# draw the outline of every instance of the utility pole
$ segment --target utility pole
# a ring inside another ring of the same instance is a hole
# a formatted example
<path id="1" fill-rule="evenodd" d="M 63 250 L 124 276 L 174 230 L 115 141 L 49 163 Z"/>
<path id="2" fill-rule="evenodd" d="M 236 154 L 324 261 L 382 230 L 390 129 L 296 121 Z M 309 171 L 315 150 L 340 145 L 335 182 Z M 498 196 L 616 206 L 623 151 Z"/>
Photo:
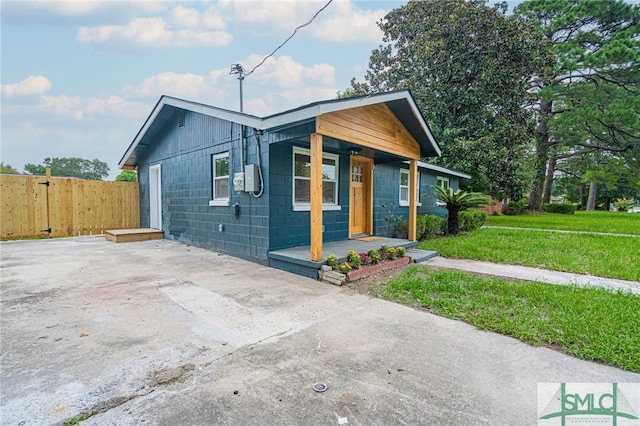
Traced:
<path id="1" fill-rule="evenodd" d="M 244 70 L 241 64 L 237 63 L 232 65 L 231 66 L 230 75 L 233 74 L 238 74 L 239 85 L 240 105 L 240 112 L 243 112 L 243 86 L 244 74 Z"/>

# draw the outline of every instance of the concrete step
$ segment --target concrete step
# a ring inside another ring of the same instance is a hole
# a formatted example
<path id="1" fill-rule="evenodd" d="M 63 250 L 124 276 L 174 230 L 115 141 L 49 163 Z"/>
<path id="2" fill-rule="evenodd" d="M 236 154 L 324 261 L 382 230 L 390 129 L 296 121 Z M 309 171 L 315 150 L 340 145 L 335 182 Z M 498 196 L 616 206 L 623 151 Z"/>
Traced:
<path id="1" fill-rule="evenodd" d="M 438 252 L 419 249 L 414 248 L 406 249 L 406 255 L 412 258 L 414 262 L 418 263 L 432 258 L 438 256 Z"/>

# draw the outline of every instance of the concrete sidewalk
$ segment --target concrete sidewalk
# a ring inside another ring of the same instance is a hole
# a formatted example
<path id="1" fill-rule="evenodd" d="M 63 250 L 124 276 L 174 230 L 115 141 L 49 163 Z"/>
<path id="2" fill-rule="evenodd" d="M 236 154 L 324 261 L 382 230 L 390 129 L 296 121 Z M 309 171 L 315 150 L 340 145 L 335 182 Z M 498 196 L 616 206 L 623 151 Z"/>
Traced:
<path id="1" fill-rule="evenodd" d="M 514 339 L 395 303 L 355 293 L 351 290 L 167 240 L 114 244 L 97 237 L 76 238 L 0 243 L 0 425 L 59 425 L 84 413 L 95 413 L 81 425 L 407 425 L 432 424 L 443 425 L 535 425 L 553 393 L 538 400 L 538 383 L 640 383 L 640 374 L 581 360 L 547 348 L 530 346 Z M 640 407 L 640 392 L 625 394 L 634 407 Z M 316 382 L 327 384 L 326 393 L 312 390 Z"/>
<path id="2" fill-rule="evenodd" d="M 640 294 L 640 282 L 597 277 L 593 276 L 547 270 L 517 265 L 507 265 L 481 261 L 463 259 L 447 258 L 438 256 L 421 263 L 425 265 L 440 268 L 452 269 L 507 278 L 511 278 L 530 281 L 535 281 L 559 285 L 574 284 L 581 286 L 592 286 L 603 287 L 615 290 L 629 291 L 636 294 Z"/>

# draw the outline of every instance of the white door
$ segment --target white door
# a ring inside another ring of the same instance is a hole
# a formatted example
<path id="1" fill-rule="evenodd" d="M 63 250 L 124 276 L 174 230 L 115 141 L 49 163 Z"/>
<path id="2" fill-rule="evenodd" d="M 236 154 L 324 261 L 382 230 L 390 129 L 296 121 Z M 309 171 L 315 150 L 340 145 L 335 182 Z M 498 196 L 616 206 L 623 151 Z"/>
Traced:
<path id="1" fill-rule="evenodd" d="M 149 171 L 150 206 L 150 228 L 155 229 L 162 230 L 162 209 L 161 186 L 161 169 L 159 164 L 154 166 L 150 166 Z"/>

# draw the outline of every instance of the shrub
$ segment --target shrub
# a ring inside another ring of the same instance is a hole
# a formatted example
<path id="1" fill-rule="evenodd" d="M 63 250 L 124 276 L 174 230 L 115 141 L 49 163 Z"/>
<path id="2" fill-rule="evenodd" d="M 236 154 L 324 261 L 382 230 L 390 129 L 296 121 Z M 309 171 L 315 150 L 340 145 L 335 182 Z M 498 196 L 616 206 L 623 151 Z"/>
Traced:
<path id="1" fill-rule="evenodd" d="M 388 258 L 392 260 L 396 258 L 397 256 L 397 252 L 396 248 L 392 248 L 394 247 L 390 248 L 389 247 L 387 254 L 388 254 Z"/>
<path id="2" fill-rule="evenodd" d="M 384 243 L 381 245 L 380 252 L 385 253 L 389 250 L 389 248 L 388 244 Z"/>
<path id="3" fill-rule="evenodd" d="M 326 261 L 327 265 L 334 269 L 337 267 L 338 263 L 338 259 L 337 255 L 333 254 L 329 254 L 326 259 Z"/>
<path id="4" fill-rule="evenodd" d="M 418 215 L 416 223 L 416 238 L 420 241 L 433 238 L 437 235 L 443 232 L 445 221 L 444 219 L 436 215 Z M 396 224 L 396 237 L 405 238 L 408 236 L 408 220 L 402 220 Z"/>
<path id="5" fill-rule="evenodd" d="M 528 199 L 522 199 L 518 201 L 510 201 L 505 207 L 503 213 L 506 215 L 513 216 L 522 214 L 528 205 Z"/>
<path id="6" fill-rule="evenodd" d="M 405 247 L 401 246 L 400 246 L 396 248 L 398 258 L 399 257 L 404 257 L 406 253 L 406 251 Z"/>
<path id="7" fill-rule="evenodd" d="M 547 203 L 543 205 L 544 211 L 549 213 L 568 214 L 573 215 L 576 210 L 576 204 L 553 204 Z"/>
<path id="8" fill-rule="evenodd" d="M 369 255 L 367 254 L 369 253 L 361 253 L 359 254 L 363 266 L 366 266 L 371 264 L 371 260 Z"/>
<path id="9" fill-rule="evenodd" d="M 631 200 L 623 199 L 619 199 L 614 202 L 615 209 L 620 212 L 626 211 L 633 207 L 633 203 Z"/>
<path id="10" fill-rule="evenodd" d="M 420 241 L 434 238 L 438 234 L 442 232 L 444 227 L 445 222 L 444 219 L 436 215 L 422 215 L 417 218 L 417 233 L 416 238 Z"/>
<path id="11" fill-rule="evenodd" d="M 352 269 L 351 265 L 347 262 L 344 262 L 340 267 L 341 272 L 345 274 L 349 273 Z"/>
<path id="12" fill-rule="evenodd" d="M 486 220 L 487 216 L 485 212 L 474 210 L 467 210 L 459 212 L 459 229 L 464 232 L 471 231 L 478 229 L 483 226 Z"/>
<path id="13" fill-rule="evenodd" d="M 368 254 L 370 258 L 372 264 L 376 264 L 380 263 L 381 259 L 381 255 L 379 251 L 375 249 L 370 249 L 368 252 Z"/>
<path id="14" fill-rule="evenodd" d="M 404 219 L 406 220 L 401 220 L 395 223 L 395 236 L 399 238 L 406 238 L 408 235 L 408 220 Z"/>
<path id="15" fill-rule="evenodd" d="M 354 269 L 356 269 L 360 268 L 361 264 L 361 259 L 358 253 L 352 250 L 348 252 L 348 261 Z"/>

